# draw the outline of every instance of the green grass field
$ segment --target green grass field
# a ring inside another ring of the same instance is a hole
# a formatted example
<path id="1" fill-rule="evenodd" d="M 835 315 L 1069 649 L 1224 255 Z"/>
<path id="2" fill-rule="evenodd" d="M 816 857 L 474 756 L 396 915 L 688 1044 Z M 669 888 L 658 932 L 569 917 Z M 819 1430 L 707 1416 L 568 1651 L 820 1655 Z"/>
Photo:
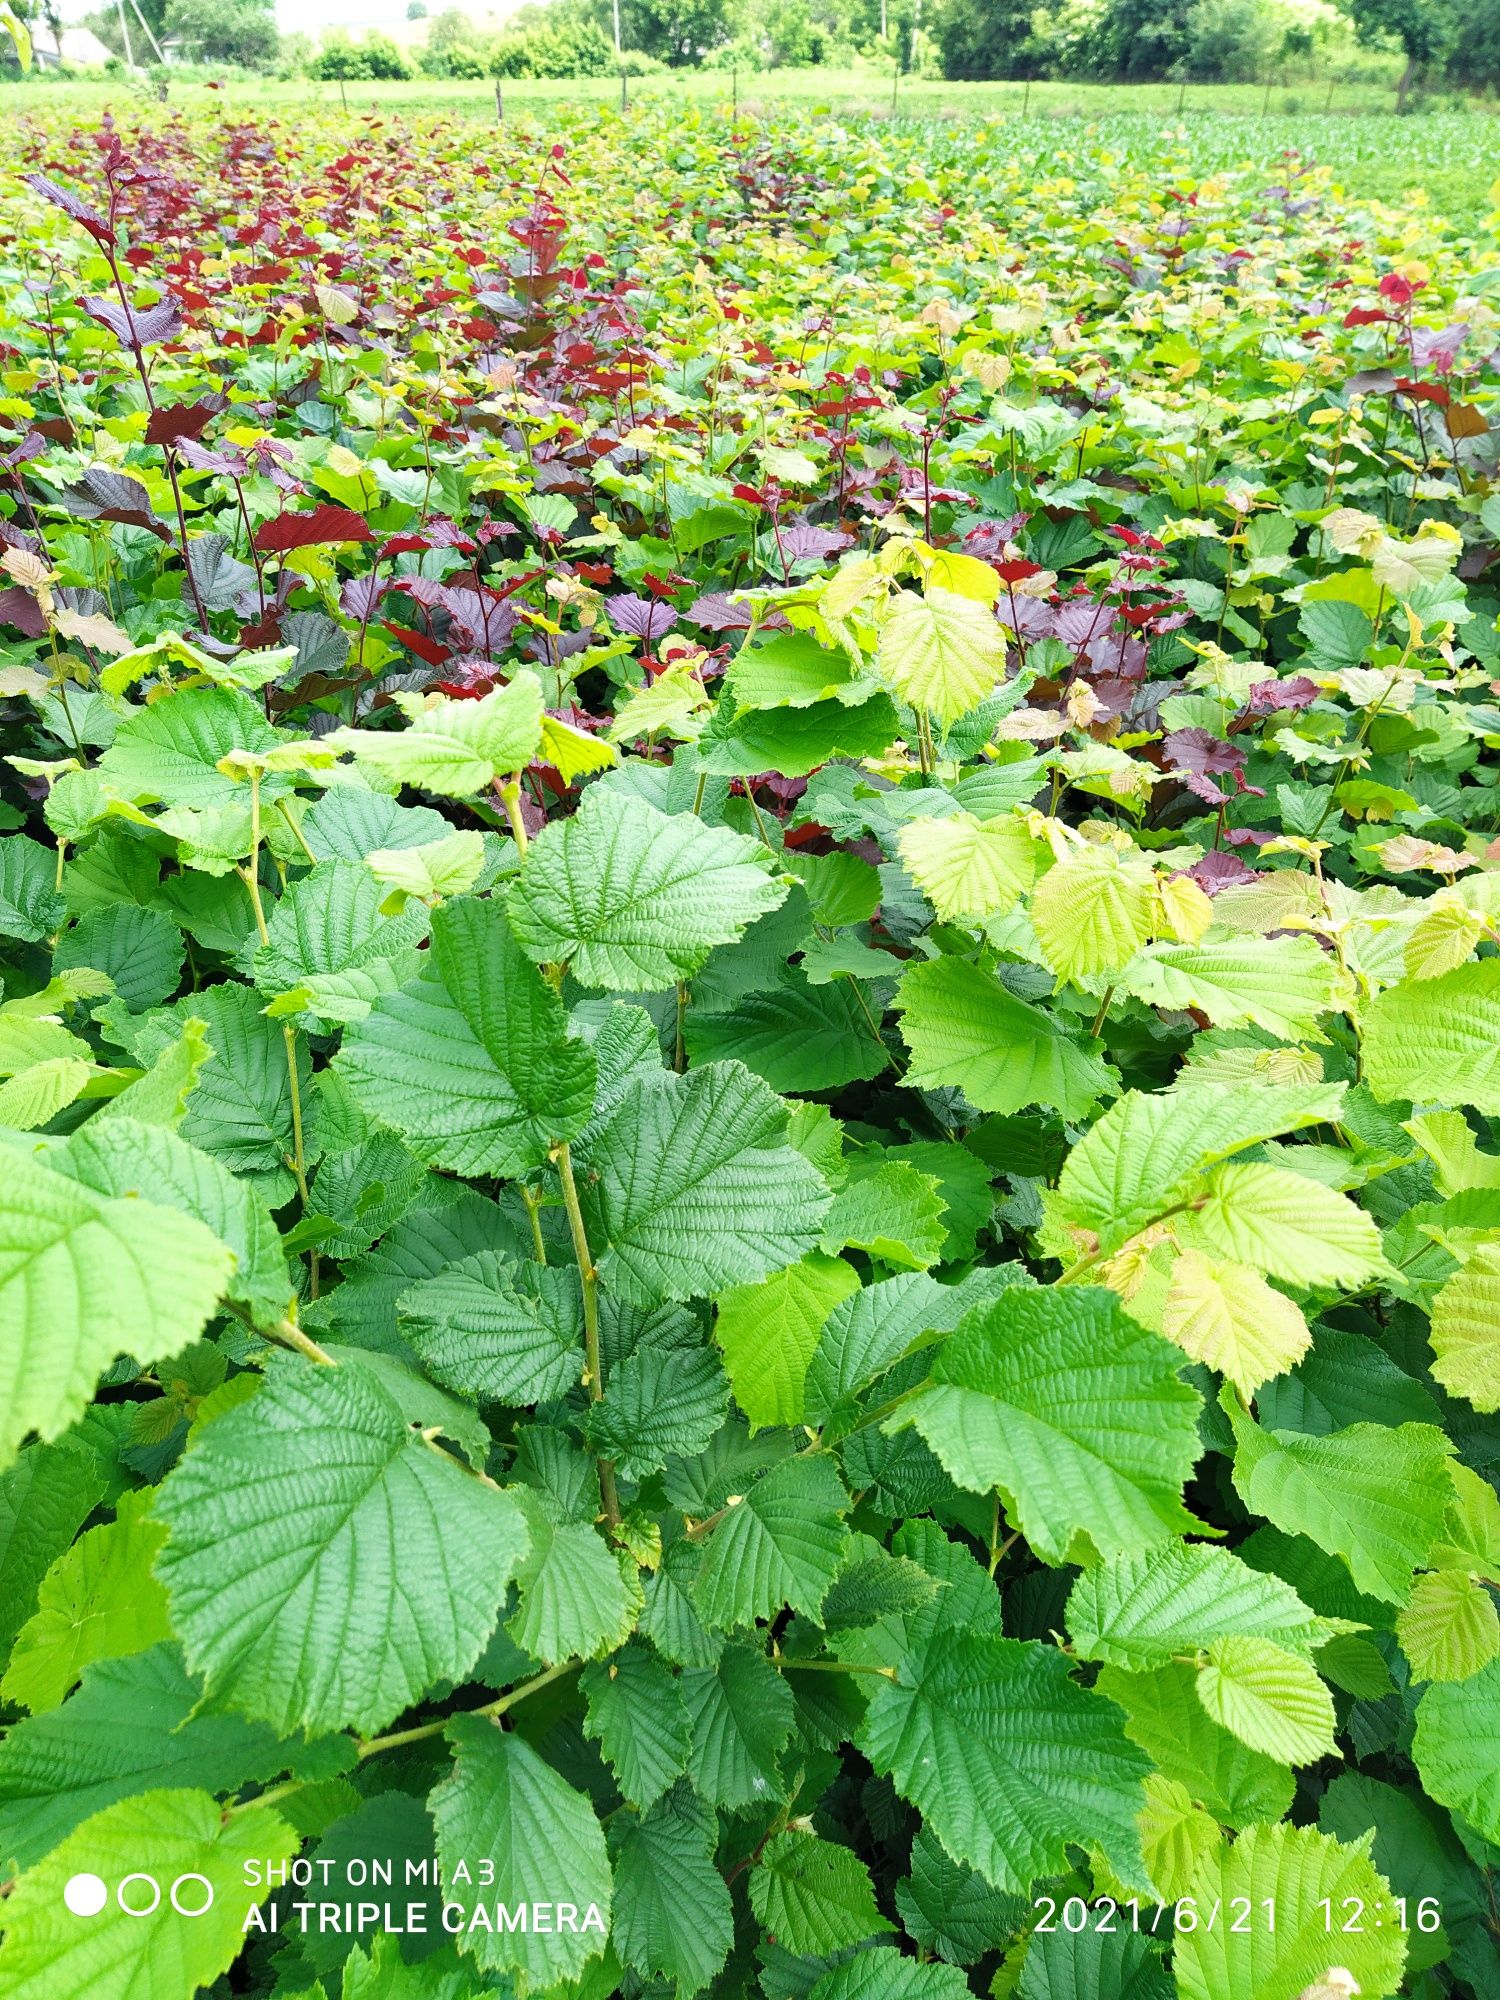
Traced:
<path id="1" fill-rule="evenodd" d="M 1004 122 L 997 139 L 1044 160 L 1054 144 L 1073 145 L 1082 126 L 1132 160 L 1179 143 L 1198 172 L 1275 161 L 1294 149 L 1327 164 L 1352 194 L 1390 201 L 1421 199 L 1460 228 L 1478 231 L 1494 204 L 1500 116 L 1491 106 L 1460 97 L 1425 99 L 1413 115 L 1395 119 L 1393 91 L 1371 83 L 1232 85 L 961 84 L 903 78 L 895 93 L 894 116 L 904 119 L 994 118 Z M 877 73 L 785 70 L 735 78 L 723 71 L 671 73 L 629 81 L 630 102 L 669 100 L 742 111 L 788 103 L 837 115 L 894 115 L 891 84 Z M 352 84 L 235 80 L 213 99 L 225 111 L 290 111 L 301 105 L 346 103 L 350 114 L 447 115 L 489 123 L 496 116 L 492 82 L 414 81 Z M 119 82 L 13 85 L 5 102 L 19 111 L 76 103 L 80 119 L 92 119 L 108 108 L 138 112 L 150 99 Z M 508 82 L 503 87 L 507 116 L 541 113 L 551 104 L 591 100 L 618 107 L 620 86 L 612 79 Z M 170 104 L 189 109 L 209 98 L 201 84 L 175 85 Z"/>

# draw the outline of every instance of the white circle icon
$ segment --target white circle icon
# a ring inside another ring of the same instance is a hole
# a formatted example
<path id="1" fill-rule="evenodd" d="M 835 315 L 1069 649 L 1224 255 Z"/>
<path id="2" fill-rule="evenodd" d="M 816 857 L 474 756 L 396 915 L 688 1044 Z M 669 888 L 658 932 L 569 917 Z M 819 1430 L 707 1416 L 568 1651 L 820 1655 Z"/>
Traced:
<path id="1" fill-rule="evenodd" d="M 127 1915 L 139 1918 L 151 1915 L 161 1902 L 161 1889 L 156 1879 L 148 1874 L 137 1872 L 126 1875 L 116 1887 L 116 1901 L 119 1908 Z M 150 1900 L 141 1902 L 138 1906 L 126 1898 L 126 1889 L 136 1882 L 145 1883 L 150 1893 Z"/>
<path id="2" fill-rule="evenodd" d="M 205 1876 L 197 1873 L 191 1873 L 178 1877 L 173 1883 L 170 1890 L 170 1904 L 177 1914 L 188 1917 L 195 1917 L 205 1915 L 214 1902 L 214 1887 Z M 186 1906 L 179 1896 L 185 1884 L 201 1885 L 202 1898 L 195 1907 Z"/>
<path id="3" fill-rule="evenodd" d="M 63 1896 L 67 1909 L 76 1916 L 89 1917 L 99 1914 L 105 1906 L 108 1894 L 107 1886 L 101 1877 L 94 1873 L 82 1872 L 72 1876 L 64 1885 Z"/>

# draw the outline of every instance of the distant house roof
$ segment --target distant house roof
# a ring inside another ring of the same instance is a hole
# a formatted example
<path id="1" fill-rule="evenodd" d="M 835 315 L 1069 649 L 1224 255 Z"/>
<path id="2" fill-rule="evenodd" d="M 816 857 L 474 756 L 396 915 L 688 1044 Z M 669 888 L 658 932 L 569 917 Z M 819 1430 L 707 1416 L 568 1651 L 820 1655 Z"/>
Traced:
<path id="1" fill-rule="evenodd" d="M 90 29 L 80 26 L 64 27 L 61 39 L 61 60 L 85 66 L 101 66 L 110 60 L 111 51 Z M 33 38 L 33 57 L 40 66 L 56 66 L 59 61 L 59 50 L 52 42 L 50 32 L 39 27 Z"/>

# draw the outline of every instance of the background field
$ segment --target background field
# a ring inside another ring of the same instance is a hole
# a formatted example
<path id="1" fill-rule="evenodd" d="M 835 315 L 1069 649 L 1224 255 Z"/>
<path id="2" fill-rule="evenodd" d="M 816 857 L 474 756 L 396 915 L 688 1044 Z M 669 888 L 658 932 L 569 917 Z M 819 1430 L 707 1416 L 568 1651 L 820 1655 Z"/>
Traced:
<path id="1" fill-rule="evenodd" d="M 1331 166 L 1339 183 L 1355 198 L 1424 202 L 1457 226 L 1475 230 L 1496 204 L 1494 190 L 1500 167 L 1500 115 L 1487 104 L 1459 97 L 1431 99 L 1417 115 L 1395 119 L 1390 92 L 1364 84 L 1271 86 L 1186 84 L 963 83 L 903 77 L 894 98 L 896 120 L 996 119 L 996 143 L 1035 157 L 1040 172 L 1050 157 L 1087 139 L 1117 149 L 1131 161 L 1181 157 L 1201 172 L 1274 162 L 1291 151 Z M 488 124 L 495 119 L 494 84 L 488 80 L 331 83 L 242 78 L 213 95 L 195 83 L 175 86 L 167 110 L 213 105 L 223 117 L 254 109 L 283 114 L 302 106 L 347 106 L 350 115 L 451 116 Z M 695 70 L 629 80 L 630 103 L 688 102 L 730 110 L 793 105 L 834 115 L 893 116 L 889 81 L 868 72 L 781 70 L 756 75 Z M 13 85 L 3 102 L 17 113 L 75 107 L 79 118 L 144 115 L 155 100 L 116 82 Z M 545 115 L 549 106 L 596 101 L 604 112 L 619 107 L 619 85 L 614 79 L 508 81 L 502 86 L 508 116 Z"/>

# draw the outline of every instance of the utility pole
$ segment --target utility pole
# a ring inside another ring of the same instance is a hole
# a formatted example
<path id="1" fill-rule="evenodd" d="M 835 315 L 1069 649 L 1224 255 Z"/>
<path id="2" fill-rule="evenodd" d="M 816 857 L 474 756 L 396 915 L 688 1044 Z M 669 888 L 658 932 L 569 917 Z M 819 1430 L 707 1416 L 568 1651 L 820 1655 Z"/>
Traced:
<path id="1" fill-rule="evenodd" d="M 155 53 L 159 62 L 165 66 L 166 60 L 164 53 L 139 5 L 139 0 L 131 0 L 131 6 Z"/>
<path id="2" fill-rule="evenodd" d="M 132 45 L 123 0 L 116 0 L 118 20 L 124 43 L 126 62 L 130 68 L 135 68 Z"/>

